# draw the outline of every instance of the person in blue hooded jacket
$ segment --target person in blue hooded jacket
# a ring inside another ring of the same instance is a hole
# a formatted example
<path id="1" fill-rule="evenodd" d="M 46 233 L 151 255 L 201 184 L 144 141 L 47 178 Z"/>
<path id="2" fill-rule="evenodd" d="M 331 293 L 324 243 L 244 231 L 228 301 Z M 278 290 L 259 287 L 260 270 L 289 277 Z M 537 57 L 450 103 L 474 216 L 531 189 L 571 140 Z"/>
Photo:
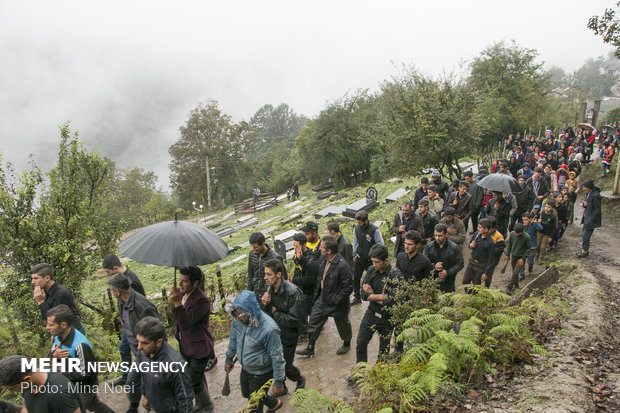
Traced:
<path id="1" fill-rule="evenodd" d="M 233 317 L 225 363 L 225 370 L 228 374 L 233 368 L 235 355 L 241 365 L 240 384 L 243 397 L 249 398 L 252 393 L 259 389 L 269 380 L 273 378 L 272 394 L 280 394 L 283 390 L 285 375 L 285 365 L 279 327 L 273 319 L 262 312 L 253 291 L 244 290 L 234 299 L 233 303 L 227 305 L 226 309 Z M 276 411 L 283 405 L 282 401 L 266 393 L 253 412 L 263 412 L 263 404 L 268 407 L 268 412 Z"/>

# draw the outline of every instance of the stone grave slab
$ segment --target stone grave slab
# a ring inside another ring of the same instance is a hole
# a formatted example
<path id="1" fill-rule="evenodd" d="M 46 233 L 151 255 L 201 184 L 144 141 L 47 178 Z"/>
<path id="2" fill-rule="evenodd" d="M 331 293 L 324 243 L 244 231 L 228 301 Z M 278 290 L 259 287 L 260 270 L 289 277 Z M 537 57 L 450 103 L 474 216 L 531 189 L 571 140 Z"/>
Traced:
<path id="1" fill-rule="evenodd" d="M 388 195 L 385 200 L 385 203 L 395 202 L 399 199 L 411 192 L 411 189 L 401 188 L 392 193 L 392 194 Z"/>
<path id="2" fill-rule="evenodd" d="M 249 215 L 245 215 L 237 219 L 236 222 L 241 223 L 253 218 L 254 216 L 250 214 Z"/>
<path id="3" fill-rule="evenodd" d="M 292 229 L 276 235 L 275 238 L 276 241 L 285 241 L 292 238 L 294 234 L 298 232 L 297 230 Z"/>
<path id="4" fill-rule="evenodd" d="M 285 218 L 280 221 L 282 224 L 286 224 L 296 220 L 300 218 L 301 216 L 301 214 L 297 213 Z"/>
<path id="5" fill-rule="evenodd" d="M 390 183 L 396 182 L 401 180 L 401 178 L 395 177 L 390 179 L 389 179 L 385 182 Z"/>
<path id="6" fill-rule="evenodd" d="M 347 217 L 354 218 L 357 212 L 361 210 L 371 211 L 378 206 L 378 201 L 371 199 L 363 198 L 349 205 L 347 205 L 346 209 L 342 214 Z"/>
<path id="7" fill-rule="evenodd" d="M 220 268 L 223 268 L 227 266 L 231 265 L 244 259 L 248 257 L 248 255 L 247 254 L 243 254 L 235 258 L 220 264 Z"/>
<path id="8" fill-rule="evenodd" d="M 281 195 L 276 198 L 276 202 L 277 200 L 278 202 L 283 200 L 287 198 L 287 194 L 285 193 Z"/>
<path id="9" fill-rule="evenodd" d="M 331 205 L 315 213 L 314 216 L 315 219 L 319 219 L 325 217 L 329 217 L 341 214 L 342 213 L 346 210 L 347 206 L 345 205 L 341 205 L 337 206 L 335 205 Z"/>
<path id="10" fill-rule="evenodd" d="M 284 207 L 288 209 L 296 206 L 301 204 L 301 199 L 298 199 L 298 200 L 288 203 L 284 206 Z"/>

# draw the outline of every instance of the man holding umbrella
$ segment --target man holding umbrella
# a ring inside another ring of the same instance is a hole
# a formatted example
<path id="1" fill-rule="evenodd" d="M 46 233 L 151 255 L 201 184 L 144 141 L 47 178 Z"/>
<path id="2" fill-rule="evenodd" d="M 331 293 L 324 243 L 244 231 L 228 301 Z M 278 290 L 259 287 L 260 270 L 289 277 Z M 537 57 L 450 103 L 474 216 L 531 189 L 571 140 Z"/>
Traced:
<path id="1" fill-rule="evenodd" d="M 204 373 L 205 367 L 213 350 L 214 342 L 209 328 L 210 306 L 210 300 L 198 287 L 202 274 L 196 266 L 190 267 L 181 267 L 180 272 L 179 289 L 175 286 L 171 289 L 170 300 L 173 305 L 172 311 L 176 322 L 175 329 L 175 336 L 178 342 L 181 355 L 188 360 L 188 371 L 195 396 L 196 403 L 194 411 L 200 410 L 204 413 L 213 412 L 213 404 L 210 398 Z"/>

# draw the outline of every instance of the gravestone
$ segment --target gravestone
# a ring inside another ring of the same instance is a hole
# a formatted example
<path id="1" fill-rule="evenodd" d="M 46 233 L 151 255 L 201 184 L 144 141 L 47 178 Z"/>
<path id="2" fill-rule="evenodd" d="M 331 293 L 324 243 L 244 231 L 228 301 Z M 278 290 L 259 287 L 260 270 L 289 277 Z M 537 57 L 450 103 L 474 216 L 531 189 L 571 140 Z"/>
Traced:
<path id="1" fill-rule="evenodd" d="M 342 215 L 352 218 L 354 218 L 358 211 L 365 210 L 369 212 L 378 206 L 377 198 L 378 194 L 377 190 L 371 186 L 366 191 L 366 197 L 357 201 L 352 204 L 348 205 Z"/>
<path id="2" fill-rule="evenodd" d="M 391 194 L 386 197 L 385 202 L 386 203 L 396 202 L 397 200 L 410 193 L 412 191 L 407 187 L 405 188 L 401 188 L 395 191 Z"/>
<path id="3" fill-rule="evenodd" d="M 319 219 L 325 217 L 329 217 L 341 214 L 342 213 L 346 210 L 347 206 L 345 205 L 338 205 L 340 206 L 331 205 L 315 213 L 314 216 L 315 219 Z"/>

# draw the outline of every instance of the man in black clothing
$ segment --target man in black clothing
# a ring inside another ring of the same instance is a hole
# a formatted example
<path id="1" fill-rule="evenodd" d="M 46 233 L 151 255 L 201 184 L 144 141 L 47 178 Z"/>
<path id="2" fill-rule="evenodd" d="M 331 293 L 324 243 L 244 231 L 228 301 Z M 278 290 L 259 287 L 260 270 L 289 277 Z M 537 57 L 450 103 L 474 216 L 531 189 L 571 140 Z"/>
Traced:
<path id="1" fill-rule="evenodd" d="M 411 230 L 415 230 L 419 232 L 423 232 L 424 226 L 421 218 L 417 214 L 413 213 L 413 208 L 410 202 L 406 201 L 403 204 L 400 211 L 395 214 L 391 230 L 396 234 L 396 239 L 394 243 L 394 256 L 396 257 L 399 253 L 404 251 L 404 236 L 407 231 Z"/>
<path id="2" fill-rule="evenodd" d="M 366 273 L 362 286 L 362 299 L 370 302 L 361 322 L 357 338 L 356 353 L 356 362 L 367 362 L 367 347 L 375 331 L 379 334 L 380 343 L 378 361 L 388 355 L 393 326 L 390 322 L 390 314 L 388 309 L 394 304 L 394 298 L 400 273 L 397 269 L 391 267 L 388 257 L 388 249 L 383 245 L 374 245 L 371 249 L 369 254 L 373 265 Z"/>
<path id="3" fill-rule="evenodd" d="M 250 235 L 249 242 L 252 250 L 249 254 L 248 263 L 248 275 L 247 290 L 254 291 L 258 302 L 260 302 L 261 297 L 267 289 L 264 278 L 264 262 L 273 258 L 277 258 L 283 262 L 282 257 L 267 245 L 265 241 L 265 237 L 261 232 L 256 232 Z M 285 266 L 283 276 L 286 280 L 288 277 Z"/>
<path id="4" fill-rule="evenodd" d="M 461 249 L 458 245 L 447 238 L 447 225 L 439 223 L 435 226 L 434 233 L 434 240 L 427 245 L 424 251 L 424 255 L 428 257 L 434 266 L 434 276 L 439 279 L 439 285 L 442 292 L 455 292 L 455 279 L 457 274 L 464 266 L 464 262 Z"/>
<path id="5" fill-rule="evenodd" d="M 299 334 L 306 318 L 304 299 L 302 292 L 298 287 L 282 278 L 283 264 L 278 259 L 271 259 L 265 262 L 265 281 L 268 287 L 261 300 L 261 309 L 267 314 L 272 317 L 280 329 L 280 334 L 284 359 L 286 364 L 285 369 L 286 377 L 293 381 L 297 382 L 296 390 L 305 387 L 305 379 L 300 373 L 299 369 L 294 366 L 294 357 Z M 272 396 L 276 397 L 288 393 L 286 385 L 276 389 L 277 393 L 272 388 Z"/>
<path id="6" fill-rule="evenodd" d="M 311 313 L 313 297 L 316 284 L 316 276 L 314 271 L 310 268 L 315 259 L 313 252 L 306 247 L 306 238 L 304 234 L 300 233 L 296 233 L 293 237 L 293 245 L 295 253 L 293 257 L 294 267 L 294 273 L 292 282 L 300 288 L 304 296 L 305 312 L 298 341 L 302 342 L 307 341 L 308 337 L 307 331 L 309 314 Z"/>
<path id="7" fill-rule="evenodd" d="M 360 292 L 362 276 L 365 270 L 370 267 L 371 263 L 370 258 L 368 254 L 373 244 L 384 244 L 383 238 L 380 230 L 375 225 L 370 223 L 368 217 L 368 212 L 365 210 L 361 210 L 356 213 L 356 219 L 357 225 L 354 230 L 353 250 L 354 258 L 353 281 L 353 290 L 354 296 L 351 300 L 352 305 L 361 304 L 361 299 Z"/>
<path id="8" fill-rule="evenodd" d="M 108 278 L 108 284 L 111 294 L 117 298 L 118 313 L 119 313 L 127 340 L 134 355 L 137 361 L 140 356 L 135 330 L 136 323 L 146 317 L 158 317 L 158 313 L 156 307 L 145 297 L 137 293 L 131 289 L 129 279 L 123 275 L 116 274 Z M 127 396 L 130 402 L 130 406 L 126 413 L 137 413 L 141 396 L 141 377 L 138 371 L 130 371 L 127 378 Z"/>
<path id="9" fill-rule="evenodd" d="M 473 208 L 471 216 L 472 228 L 472 233 L 477 227 L 478 221 L 479 215 L 480 217 L 481 206 L 484 194 L 484 190 L 479 186 L 477 182 L 474 178 L 471 169 L 463 173 L 464 178 L 469 185 L 468 192 L 471 196 L 471 200 Z M 466 231 L 469 226 L 469 220 L 464 223 Z"/>
<path id="10" fill-rule="evenodd" d="M 432 172 L 431 177 L 429 184 L 433 184 L 437 186 L 437 191 L 439 195 L 442 199 L 446 200 L 446 196 L 447 192 L 450 187 L 450 185 L 446 182 L 441 179 L 441 175 L 439 171 L 435 168 Z"/>
<path id="11" fill-rule="evenodd" d="M 306 247 L 313 252 L 315 258 L 319 258 L 320 254 L 319 248 L 320 238 L 318 235 L 318 231 L 319 227 L 317 223 L 313 221 L 308 221 L 300 229 L 301 232 L 303 232 L 306 238 Z"/>
<path id="12" fill-rule="evenodd" d="M 48 373 L 42 372 L 22 371 L 22 360 L 27 358 L 20 355 L 10 355 L 0 360 L 0 385 L 10 391 L 21 393 L 24 403 L 24 411 L 31 413 L 86 413 L 77 393 L 70 391 L 70 380 L 60 373 L 52 372 Z M 33 388 L 53 389 L 57 391 L 32 391 Z"/>
<path id="13" fill-rule="evenodd" d="M 424 199 L 419 202 L 418 209 L 417 213 L 422 220 L 424 229 L 424 233 L 422 235 L 422 245 L 425 245 L 429 242 L 433 240 L 434 232 L 434 228 L 439 222 L 437 217 L 429 211 L 429 203 L 427 199 Z"/>
<path id="14" fill-rule="evenodd" d="M 472 238 L 469 246 L 472 251 L 471 258 L 466 269 L 463 280 L 463 284 L 467 284 L 472 283 L 476 285 L 486 282 L 487 277 L 493 268 L 495 261 L 494 257 L 495 245 L 489 234 L 491 227 L 489 220 L 485 218 L 480 220 L 478 226 L 478 230 Z"/>
<path id="15" fill-rule="evenodd" d="M 142 404 L 145 409 L 157 412 L 169 412 L 190 413 L 194 411 L 193 406 L 194 392 L 192 388 L 186 362 L 182 356 L 166 342 L 166 330 L 161 320 L 157 317 L 145 317 L 135 324 L 135 331 L 140 353 L 137 358 L 139 365 L 154 363 L 170 364 L 174 363 L 182 369 L 178 372 L 152 371 L 145 371 L 140 373 L 141 379 Z"/>
<path id="16" fill-rule="evenodd" d="M 405 235 L 405 251 L 398 255 L 396 261 L 396 267 L 402 275 L 402 279 L 407 282 L 421 281 L 422 279 L 431 277 L 431 272 L 434 271 L 430 259 L 421 253 L 422 245 L 422 239 L 420 233 L 414 230 L 410 230 Z"/>
<path id="17" fill-rule="evenodd" d="M 338 243 L 338 251 L 353 268 L 354 264 L 353 259 L 353 249 L 352 245 L 346 236 L 343 235 L 339 228 L 339 224 L 336 220 L 331 220 L 326 223 L 326 227 L 328 234 L 333 236 L 337 239 Z"/>
<path id="18" fill-rule="evenodd" d="M 417 211 L 419 201 L 423 199 L 424 197 L 428 195 L 428 193 L 427 189 L 429 184 L 429 180 L 427 177 L 423 177 L 420 181 L 420 187 L 416 190 L 414 194 L 413 209 L 414 212 Z"/>
<path id="19" fill-rule="evenodd" d="M 338 245 L 336 239 L 332 236 L 324 236 L 320 248 L 322 255 L 313 266 L 316 273 L 317 283 L 315 290 L 312 310 L 308 325 L 309 340 L 307 348 L 296 353 L 313 358 L 315 343 L 325 323 L 329 317 L 333 317 L 340 336 L 344 343 L 337 351 L 338 355 L 346 354 L 350 349 L 350 343 L 352 336 L 352 331 L 349 319 L 350 305 L 348 298 L 352 291 L 351 282 L 351 269 L 344 259 L 338 252 Z"/>
<path id="20" fill-rule="evenodd" d="M 115 412 L 98 398 L 99 384 L 97 371 L 88 370 L 87 366 L 95 361 L 90 343 L 84 335 L 71 326 L 73 315 L 69 307 L 64 304 L 60 304 L 48 311 L 46 327 L 52 338 L 52 346 L 45 358 L 70 358 L 79 360 L 82 372 L 70 371 L 61 372 L 72 382 L 78 385 L 78 392 L 85 409 L 98 413 L 113 413 Z"/>
<path id="21" fill-rule="evenodd" d="M 122 263 L 118 256 L 111 254 L 105 257 L 102 263 L 102 266 L 107 276 L 111 276 L 115 274 L 121 274 L 127 277 L 130 281 L 130 285 L 133 290 L 145 296 L 146 296 L 143 285 L 136 274 L 124 265 Z"/>
<path id="22" fill-rule="evenodd" d="M 121 274 L 129 278 L 131 289 L 144 296 L 146 296 L 143 285 L 136 274 L 128 268 L 122 264 L 118 256 L 111 254 L 103 258 L 102 266 L 108 277 L 117 274 Z M 121 338 L 119 342 L 119 350 L 122 362 L 131 363 L 131 349 L 127 341 L 127 337 L 122 329 Z M 127 378 L 127 373 L 122 373 L 121 377 L 113 381 L 113 385 L 125 385 Z"/>
<path id="23" fill-rule="evenodd" d="M 70 308 L 74 315 L 72 326 L 84 333 L 84 329 L 82 326 L 79 318 L 78 311 L 73 295 L 67 288 L 59 284 L 54 281 L 54 271 L 52 265 L 45 263 L 40 263 L 31 268 L 30 272 L 31 278 L 31 283 L 34 287 L 33 296 L 39 308 L 43 320 L 47 320 L 47 311 L 52 308 L 60 304 L 65 304 Z"/>

